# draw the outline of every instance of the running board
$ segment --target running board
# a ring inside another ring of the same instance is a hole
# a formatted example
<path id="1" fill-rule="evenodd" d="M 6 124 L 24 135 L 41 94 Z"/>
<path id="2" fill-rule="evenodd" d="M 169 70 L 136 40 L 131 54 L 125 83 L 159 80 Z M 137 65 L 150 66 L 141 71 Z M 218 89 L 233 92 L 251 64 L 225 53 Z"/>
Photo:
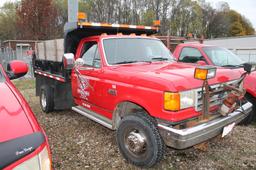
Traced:
<path id="1" fill-rule="evenodd" d="M 110 122 L 113 122 L 109 119 L 98 114 L 94 112 L 84 108 L 80 106 L 76 106 L 72 107 L 72 110 L 84 116 L 85 116 L 90 119 L 112 130 L 113 130 L 112 123 Z"/>

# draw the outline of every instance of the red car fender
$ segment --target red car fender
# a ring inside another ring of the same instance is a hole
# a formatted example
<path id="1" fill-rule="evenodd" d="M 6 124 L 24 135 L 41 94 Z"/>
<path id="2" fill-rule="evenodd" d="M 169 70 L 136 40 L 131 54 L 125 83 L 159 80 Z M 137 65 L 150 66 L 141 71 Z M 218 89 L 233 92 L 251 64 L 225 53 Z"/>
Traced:
<path id="1" fill-rule="evenodd" d="M 255 87 L 256 83 L 256 75 L 254 72 L 250 74 L 255 74 L 253 75 L 247 75 L 247 76 L 244 81 L 244 87 L 248 93 L 254 97 L 256 97 L 256 85 Z"/>
<path id="2" fill-rule="evenodd" d="M 35 131 L 41 131 L 41 126 L 40 128 L 39 124 L 27 102 L 21 94 L 14 86 L 12 82 L 8 79 L 6 79 L 8 86 L 16 97 L 22 108 L 26 114 L 27 118 L 28 118 L 29 122 L 33 122 L 31 123 L 30 123 L 33 129 Z"/>
<path id="3" fill-rule="evenodd" d="M 42 132 L 45 137 L 45 142 L 38 148 L 35 151 L 13 163 L 4 169 L 5 170 L 13 169 L 14 168 L 19 165 L 23 162 L 35 156 L 40 153 L 43 149 L 43 148 L 47 147 L 48 152 L 50 160 L 52 160 L 48 139 L 45 132 L 40 126 L 35 116 L 32 111 L 27 102 L 21 94 L 15 87 L 11 81 L 9 79 L 7 75 L 3 69 L 1 65 L 0 66 L 1 71 L 2 69 L 2 73 L 6 80 L 5 81 L 6 84 L 11 91 L 14 95 L 19 103 L 21 108 L 22 108 L 34 132 Z M 26 71 L 24 65 L 23 63 L 22 69 L 19 69 L 14 72 L 17 73 Z M 20 62 L 15 62 L 13 63 L 17 64 Z M 10 63 L 10 67 L 12 66 Z M 19 68 L 17 67 L 15 66 L 15 68 Z"/>

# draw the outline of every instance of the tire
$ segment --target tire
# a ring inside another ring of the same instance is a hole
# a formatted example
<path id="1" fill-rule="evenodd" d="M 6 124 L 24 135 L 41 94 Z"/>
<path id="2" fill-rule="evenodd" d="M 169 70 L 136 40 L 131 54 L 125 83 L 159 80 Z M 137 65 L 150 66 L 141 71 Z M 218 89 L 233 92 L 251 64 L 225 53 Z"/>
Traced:
<path id="1" fill-rule="evenodd" d="M 248 125 L 252 123 L 254 120 L 255 122 L 256 116 L 256 99 L 252 96 L 250 94 L 246 94 L 245 97 L 247 100 L 253 104 L 253 106 L 252 110 L 249 114 L 240 124 L 241 125 Z"/>
<path id="2" fill-rule="evenodd" d="M 40 105 L 42 110 L 46 113 L 52 112 L 54 108 L 53 92 L 49 86 L 42 86 L 40 93 Z"/>
<path id="3" fill-rule="evenodd" d="M 153 118 L 143 113 L 139 113 L 135 114 L 129 115 L 122 119 L 118 127 L 116 137 L 118 146 L 120 151 L 123 156 L 128 162 L 138 166 L 146 168 L 154 166 L 157 163 L 162 159 L 165 151 L 165 145 L 160 135 L 155 122 Z"/>

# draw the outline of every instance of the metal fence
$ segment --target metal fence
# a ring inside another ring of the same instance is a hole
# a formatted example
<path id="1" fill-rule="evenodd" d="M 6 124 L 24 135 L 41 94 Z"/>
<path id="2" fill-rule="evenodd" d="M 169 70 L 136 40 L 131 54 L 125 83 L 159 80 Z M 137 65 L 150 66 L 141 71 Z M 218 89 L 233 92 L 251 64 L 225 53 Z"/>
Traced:
<path id="1" fill-rule="evenodd" d="M 2 50 L 0 52 L 0 60 L 2 65 L 6 70 L 7 63 L 12 60 L 16 59 L 16 55 L 14 51 L 12 49 L 8 48 L 2 48 Z"/>
<path id="2" fill-rule="evenodd" d="M 250 49 L 238 49 L 232 50 L 235 54 L 239 56 L 243 61 L 252 63 L 256 63 L 256 48 L 252 48 Z"/>
<path id="3" fill-rule="evenodd" d="M 0 61 L 2 65 L 4 68 L 5 69 L 7 68 L 7 64 L 12 60 L 21 60 L 27 63 L 29 67 L 29 71 L 28 72 L 25 76 L 25 78 L 33 78 L 33 72 L 32 61 L 32 57 L 27 54 L 28 51 L 31 50 L 31 46 L 28 44 L 17 44 L 16 49 L 17 50 L 12 50 L 14 49 L 8 47 L 0 49 Z"/>

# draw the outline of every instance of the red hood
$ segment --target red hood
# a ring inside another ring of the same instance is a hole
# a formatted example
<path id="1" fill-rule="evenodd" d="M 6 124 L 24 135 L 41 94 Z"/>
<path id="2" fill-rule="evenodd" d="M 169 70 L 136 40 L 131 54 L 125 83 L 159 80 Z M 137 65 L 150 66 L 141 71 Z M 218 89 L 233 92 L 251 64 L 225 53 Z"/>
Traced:
<path id="1" fill-rule="evenodd" d="M 123 77 L 124 81 L 131 82 L 129 81 L 135 82 L 139 85 L 147 86 L 150 88 L 161 90 L 180 91 L 198 88 L 202 86 L 203 81 L 194 79 L 194 70 L 196 66 L 189 64 L 178 63 L 176 62 L 170 63 L 160 62 L 158 63 L 134 64 L 118 66 L 113 68 L 112 70 L 118 73 L 117 77 Z M 233 70 L 227 69 L 219 68 L 218 67 L 216 77 L 208 81 L 211 84 L 223 83 L 229 81 L 234 80 L 239 78 L 241 74 L 239 70 Z"/>
<path id="2" fill-rule="evenodd" d="M 27 115 L 24 111 L 18 99 L 11 89 L 11 88 L 7 83 L 9 82 L 0 82 L 0 134 L 0 142 L 6 141 L 12 139 L 29 134 L 33 133 L 34 132 L 29 120 L 28 121 Z"/>

